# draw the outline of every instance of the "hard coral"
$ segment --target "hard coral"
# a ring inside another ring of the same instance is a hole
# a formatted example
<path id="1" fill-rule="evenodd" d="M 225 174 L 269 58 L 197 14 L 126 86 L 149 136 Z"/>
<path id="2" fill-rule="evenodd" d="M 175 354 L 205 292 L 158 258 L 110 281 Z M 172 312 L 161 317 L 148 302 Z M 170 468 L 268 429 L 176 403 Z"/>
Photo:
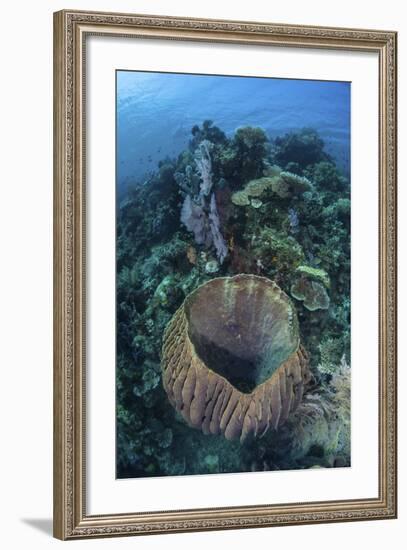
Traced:
<path id="1" fill-rule="evenodd" d="M 300 245 L 293 236 L 275 230 L 270 227 L 266 227 L 261 230 L 259 235 L 254 241 L 252 245 L 252 252 L 254 257 L 261 261 L 262 265 L 266 269 L 268 273 L 275 275 L 279 274 L 282 275 L 290 273 L 298 267 L 304 260 L 304 252 Z"/>
<path id="2" fill-rule="evenodd" d="M 322 283 L 326 288 L 330 288 L 330 279 L 328 274 L 325 270 L 316 268 L 306 265 L 301 265 L 297 267 L 296 272 L 305 277 L 318 282 Z"/>
<path id="3" fill-rule="evenodd" d="M 274 177 L 263 177 L 261 178 L 255 179 L 248 182 L 242 190 L 233 193 L 232 198 L 232 202 L 236 205 L 241 206 L 245 206 L 250 205 L 250 199 L 260 197 L 267 188 L 271 188 L 274 181 Z"/>
<path id="4" fill-rule="evenodd" d="M 309 128 L 305 128 L 297 132 L 288 133 L 283 137 L 276 138 L 275 143 L 274 159 L 277 164 L 289 170 L 289 165 L 294 159 L 297 166 L 301 170 L 312 164 L 329 159 L 329 157 L 324 150 L 324 143 L 315 130 Z"/>
<path id="5" fill-rule="evenodd" d="M 232 144 L 234 150 L 239 164 L 239 171 L 243 181 L 247 181 L 261 176 L 264 170 L 267 151 L 266 145 L 268 141 L 267 135 L 262 128 L 246 126 L 237 129 Z"/>
<path id="6" fill-rule="evenodd" d="M 282 171 L 279 176 L 274 178 L 272 184 L 272 188 L 273 192 L 281 198 L 288 198 L 299 195 L 311 189 L 311 182 L 307 178 L 299 176 L 290 172 Z"/>
<path id="7" fill-rule="evenodd" d="M 195 150 L 201 141 L 207 140 L 214 144 L 225 144 L 227 140 L 225 133 L 216 126 L 212 120 L 205 120 L 202 125 L 202 128 L 196 125 L 192 128 L 191 132 L 193 136 L 190 143 L 191 150 Z"/>
<path id="8" fill-rule="evenodd" d="M 266 176 L 249 181 L 242 190 L 235 192 L 232 196 L 232 202 L 239 206 L 246 206 L 250 204 L 250 198 L 259 198 L 267 189 L 271 189 L 278 197 L 283 199 L 293 197 L 301 194 L 311 189 L 311 183 L 308 179 L 289 172 L 277 171 L 277 167 L 273 167 L 273 175 Z"/>
<path id="9" fill-rule="evenodd" d="M 310 280 L 304 277 L 300 277 L 291 287 L 291 295 L 298 300 L 303 301 L 304 305 L 308 310 L 313 311 L 320 309 L 328 309 L 330 301 L 327 293 L 323 285 L 315 281 Z"/>
<path id="10" fill-rule="evenodd" d="M 307 171 L 312 179 L 319 188 L 331 191 L 338 191 L 344 189 L 347 182 L 345 177 L 341 175 L 336 166 L 331 161 L 323 161 L 316 164 Z"/>

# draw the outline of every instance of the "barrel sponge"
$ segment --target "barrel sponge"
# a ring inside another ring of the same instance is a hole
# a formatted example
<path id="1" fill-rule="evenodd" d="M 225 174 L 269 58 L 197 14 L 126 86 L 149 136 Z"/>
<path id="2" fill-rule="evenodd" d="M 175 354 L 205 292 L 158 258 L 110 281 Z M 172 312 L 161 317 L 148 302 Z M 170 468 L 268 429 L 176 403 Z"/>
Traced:
<path id="1" fill-rule="evenodd" d="M 222 434 L 228 439 L 240 438 L 241 443 L 248 436 L 262 436 L 270 427 L 277 429 L 298 406 L 302 399 L 304 385 L 309 381 L 308 354 L 300 343 L 297 316 L 293 305 L 287 295 L 271 280 L 259 276 L 242 274 L 232 277 L 224 277 L 213 279 L 198 288 L 189 295 L 170 321 L 165 330 L 162 353 L 162 366 L 163 384 L 170 402 L 190 426 L 201 430 L 206 434 Z"/>

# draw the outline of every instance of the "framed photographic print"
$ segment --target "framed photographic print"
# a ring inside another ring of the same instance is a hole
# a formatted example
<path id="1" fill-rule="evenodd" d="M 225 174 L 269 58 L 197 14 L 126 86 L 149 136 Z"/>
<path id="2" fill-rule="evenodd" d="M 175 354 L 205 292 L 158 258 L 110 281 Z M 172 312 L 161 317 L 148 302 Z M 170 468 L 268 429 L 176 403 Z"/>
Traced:
<path id="1" fill-rule="evenodd" d="M 60 539 L 269 526 L 396 517 L 396 32 L 328 28 L 63 10 L 54 14 L 54 175 L 54 535 Z"/>

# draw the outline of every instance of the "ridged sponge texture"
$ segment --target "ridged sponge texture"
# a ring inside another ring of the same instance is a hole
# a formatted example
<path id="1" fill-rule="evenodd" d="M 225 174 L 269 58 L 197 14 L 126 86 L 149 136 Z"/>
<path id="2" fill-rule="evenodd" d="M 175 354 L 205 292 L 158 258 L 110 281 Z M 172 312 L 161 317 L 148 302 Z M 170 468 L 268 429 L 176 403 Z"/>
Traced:
<path id="1" fill-rule="evenodd" d="M 206 434 L 222 434 L 228 439 L 240 438 L 242 442 L 250 435 L 255 437 L 263 435 L 270 427 L 277 429 L 298 406 L 302 398 L 304 386 L 309 380 L 308 354 L 300 343 L 297 316 L 290 299 L 274 282 L 262 277 L 242 274 L 232 277 L 216 278 L 204 284 L 189 295 L 170 321 L 165 331 L 163 343 L 162 358 L 163 385 L 171 403 L 191 427 L 200 429 Z"/>

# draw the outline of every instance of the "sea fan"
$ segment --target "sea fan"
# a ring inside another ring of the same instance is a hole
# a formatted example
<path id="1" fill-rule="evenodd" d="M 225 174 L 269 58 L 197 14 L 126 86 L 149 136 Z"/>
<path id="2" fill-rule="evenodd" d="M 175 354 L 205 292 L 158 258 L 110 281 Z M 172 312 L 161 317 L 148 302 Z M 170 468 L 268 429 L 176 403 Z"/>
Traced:
<path id="1" fill-rule="evenodd" d="M 195 154 L 195 161 L 197 169 L 202 181 L 200 189 L 200 195 L 208 196 L 211 190 L 213 185 L 212 172 L 212 164 L 211 160 L 210 151 L 211 143 L 207 140 L 203 140 L 199 146 Z"/>
<path id="2" fill-rule="evenodd" d="M 289 419 L 289 429 L 292 442 L 292 451 L 298 457 L 306 455 L 312 446 L 317 445 L 323 448 L 325 456 L 329 457 L 332 463 L 338 454 L 344 456 L 349 462 L 350 452 L 350 415 L 351 411 L 350 390 L 350 368 L 343 356 L 341 362 L 329 383 L 321 386 L 316 390 L 307 393 L 297 410 Z"/>

